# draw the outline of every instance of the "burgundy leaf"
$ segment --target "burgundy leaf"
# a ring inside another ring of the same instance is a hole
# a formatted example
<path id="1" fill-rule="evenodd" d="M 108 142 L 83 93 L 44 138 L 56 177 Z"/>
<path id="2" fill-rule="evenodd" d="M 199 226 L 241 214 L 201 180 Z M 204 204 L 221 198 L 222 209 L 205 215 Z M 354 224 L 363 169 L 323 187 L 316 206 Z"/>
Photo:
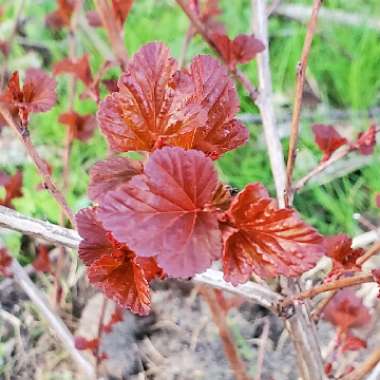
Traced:
<path id="1" fill-rule="evenodd" d="M 197 151 L 166 147 L 153 153 L 145 167 L 144 174 L 133 177 L 127 184 L 119 186 L 117 190 L 108 193 L 100 206 L 98 214 L 99 218 L 106 229 L 110 230 L 119 242 L 125 243 L 141 257 L 151 257 L 156 256 L 158 264 L 170 276 L 185 278 L 206 270 L 221 253 L 221 236 L 217 221 L 216 210 L 210 205 L 218 185 L 217 175 L 211 160 L 202 153 Z"/>
<path id="2" fill-rule="evenodd" d="M 344 340 L 342 343 L 342 351 L 343 353 L 349 351 L 357 351 L 361 349 L 367 348 L 367 342 L 364 340 L 360 338 L 350 334 L 348 334 L 348 335 Z"/>
<path id="3" fill-rule="evenodd" d="M 226 34 L 214 33 L 211 38 L 217 49 L 220 53 L 222 57 L 224 62 L 231 66 L 233 68 L 235 68 L 237 64 L 242 64 L 247 63 L 254 59 L 258 53 L 262 52 L 265 48 L 264 44 L 258 39 L 252 35 L 246 35 L 242 34 L 238 35 L 235 39 L 231 40 Z"/>
<path id="4" fill-rule="evenodd" d="M 345 144 L 347 144 L 347 139 L 341 136 L 332 125 L 314 124 L 312 128 L 315 138 L 316 143 L 324 154 L 322 161 L 328 160 L 332 154 L 340 147 Z"/>
<path id="5" fill-rule="evenodd" d="M 75 0 L 57 0 L 58 5 L 58 9 L 51 13 L 46 16 L 46 25 L 52 29 L 58 30 L 65 26 L 70 26 L 71 18 L 74 11 L 75 5 Z"/>
<path id="6" fill-rule="evenodd" d="M 106 296 L 114 301 L 121 307 L 130 309 L 133 312 L 140 315 L 145 315 L 149 313 L 150 309 L 150 292 L 148 282 L 144 275 L 143 267 L 137 263 L 135 255 L 126 245 L 119 244 L 102 226 L 97 220 L 95 214 L 95 209 L 88 208 L 80 211 L 76 217 L 78 229 L 79 233 L 83 239 L 80 243 L 79 248 L 79 256 L 87 266 L 87 273 L 90 283 L 102 291 Z"/>
<path id="7" fill-rule="evenodd" d="M 73 111 L 71 112 L 64 113 L 59 116 L 59 122 L 69 127 L 70 133 L 72 139 L 77 139 L 83 142 L 85 142 L 90 139 L 93 135 L 94 131 L 96 127 L 96 119 L 94 115 L 90 114 L 85 115 L 81 115 Z"/>
<path id="8" fill-rule="evenodd" d="M 13 201 L 14 199 L 22 197 L 22 190 L 23 180 L 22 173 L 19 171 L 12 176 L 10 176 L 0 171 L 0 186 L 3 186 L 5 190 L 5 197 L 2 199 L 0 199 L 0 205 L 11 208 L 13 208 Z"/>
<path id="9" fill-rule="evenodd" d="M 0 247 L 0 274 L 3 276 L 7 277 L 11 276 L 11 271 L 10 266 L 12 262 L 12 258 L 8 253 L 6 249 Z"/>
<path id="10" fill-rule="evenodd" d="M 184 134 L 191 135 L 196 128 L 205 124 L 206 116 L 199 105 L 191 103 L 181 94 L 176 94 L 173 88 L 176 84 L 174 75 L 177 65 L 174 59 L 170 57 L 168 48 L 159 43 L 151 43 L 144 46 L 133 58 L 129 63 L 126 72 L 120 78 L 118 83 L 119 91 L 108 96 L 101 102 L 97 117 L 99 124 L 111 147 L 114 151 L 121 152 L 136 150 L 150 151 L 170 140 L 171 145 L 180 145 L 174 141 Z M 188 144 L 189 137 L 185 140 Z"/>
<path id="11" fill-rule="evenodd" d="M 333 262 L 333 266 L 332 270 L 329 275 L 329 278 L 337 277 L 347 272 L 360 271 L 361 267 L 356 264 L 357 259 L 363 255 L 365 251 L 361 248 L 354 249 L 351 247 L 352 243 L 352 239 L 346 235 L 340 234 L 341 235 L 329 236 L 324 239 L 326 250 L 326 255 L 332 258 Z"/>
<path id="12" fill-rule="evenodd" d="M 274 200 L 270 198 L 265 188 L 260 183 L 249 185 L 237 195 L 233 201 L 227 214 L 231 227 L 224 230 L 224 238 L 225 242 L 223 260 L 223 266 L 225 279 L 235 285 L 246 282 L 253 272 L 264 278 L 269 278 L 280 274 L 287 276 L 298 276 L 314 266 L 324 252 L 323 242 L 322 238 L 315 230 L 300 219 L 295 210 L 291 209 L 279 209 Z"/>
<path id="13" fill-rule="evenodd" d="M 52 270 L 51 265 L 49 254 L 49 247 L 43 244 L 39 244 L 37 250 L 37 256 L 32 263 L 33 267 L 38 271 L 46 273 L 51 273 Z"/>
<path id="14" fill-rule="evenodd" d="M 370 321 L 371 317 L 367 307 L 363 304 L 361 300 L 352 289 L 345 288 L 347 289 L 340 290 L 329 303 L 324 310 L 324 318 L 334 325 L 339 328 L 341 333 L 347 333 L 352 328 L 359 328 L 367 325 Z"/>
<path id="15" fill-rule="evenodd" d="M 105 196 L 108 191 L 117 189 L 115 188 L 120 185 L 129 181 L 134 176 L 143 172 L 142 164 L 138 161 L 123 157 L 114 157 L 106 160 L 97 162 L 90 170 L 90 181 L 88 191 L 89 197 L 94 201 L 100 201 Z"/>
<path id="16" fill-rule="evenodd" d="M 133 4 L 133 0 L 112 0 L 112 4 L 117 20 L 117 21 L 120 25 L 120 29 L 122 27 L 129 14 L 130 11 Z"/>
<path id="17" fill-rule="evenodd" d="M 375 145 L 376 145 L 376 135 L 377 131 L 376 129 L 376 125 L 372 125 L 367 131 L 360 133 L 358 138 L 356 142 L 354 143 L 354 147 L 359 150 L 359 152 L 363 155 L 370 155 L 373 153 Z"/>
<path id="18" fill-rule="evenodd" d="M 80 59 L 74 61 L 68 58 L 63 59 L 54 65 L 53 71 L 55 75 L 66 74 L 71 74 L 83 82 L 87 86 L 91 86 L 93 82 L 93 78 L 89 62 L 88 54 L 84 54 Z"/>

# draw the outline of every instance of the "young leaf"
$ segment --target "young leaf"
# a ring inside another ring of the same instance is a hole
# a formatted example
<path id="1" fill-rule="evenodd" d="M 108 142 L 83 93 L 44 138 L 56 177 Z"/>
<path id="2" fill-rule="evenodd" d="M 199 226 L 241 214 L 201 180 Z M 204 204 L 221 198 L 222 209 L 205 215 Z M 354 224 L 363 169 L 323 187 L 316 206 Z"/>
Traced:
<path id="1" fill-rule="evenodd" d="M 106 194 L 109 190 L 115 190 L 117 186 L 127 182 L 134 176 L 143 172 L 143 165 L 138 161 L 123 157 L 114 157 L 106 160 L 97 162 L 90 170 L 90 181 L 88 191 L 90 199 L 94 201 L 100 201 Z"/>
<path id="2" fill-rule="evenodd" d="M 367 131 L 360 133 L 358 138 L 356 142 L 354 143 L 354 147 L 359 150 L 359 152 L 363 155 L 370 155 L 373 153 L 375 145 L 376 145 L 376 135 L 377 131 L 376 129 L 376 125 L 372 125 Z"/>
<path id="3" fill-rule="evenodd" d="M 130 309 L 131 311 L 140 315 L 145 315 L 149 313 L 150 309 L 150 294 L 148 282 L 144 275 L 144 267 L 137 262 L 135 255 L 126 245 L 122 245 L 115 241 L 111 234 L 105 230 L 96 218 L 95 209 L 89 208 L 80 211 L 76 217 L 79 235 L 84 239 L 80 242 L 79 249 L 79 255 L 81 259 L 87 266 L 87 273 L 90 283 L 100 289 L 106 296 L 114 301 L 121 307 Z M 154 261 L 154 258 L 149 259 Z"/>
<path id="4" fill-rule="evenodd" d="M 51 273 L 52 270 L 51 265 L 49 254 L 49 248 L 48 246 L 43 244 L 39 244 L 37 248 L 37 256 L 32 263 L 33 267 L 38 271 L 46 273 Z"/>
<path id="5" fill-rule="evenodd" d="M 144 174 L 133 177 L 127 184 L 119 186 L 117 190 L 109 192 L 103 200 L 99 208 L 98 217 L 106 229 L 110 230 L 119 242 L 125 243 L 141 257 L 151 257 L 156 256 L 158 264 L 169 276 L 186 278 L 205 270 L 211 265 L 212 261 L 221 256 L 221 235 L 218 225 L 216 211 L 211 204 L 215 192 L 218 186 L 217 174 L 213 166 L 212 160 L 206 157 L 202 152 L 166 147 L 153 153 L 145 167 Z"/>
<path id="6" fill-rule="evenodd" d="M 71 18 L 74 11 L 75 5 L 75 0 L 57 0 L 58 5 L 58 9 L 47 15 L 45 21 L 47 26 L 52 29 L 57 30 L 61 29 L 65 26 L 70 26 Z"/>
<path id="7" fill-rule="evenodd" d="M 207 124 L 205 129 L 199 128 L 189 137 L 191 141 L 190 145 L 194 148 L 203 151 L 215 159 L 224 153 L 237 147 L 245 143 L 248 139 L 248 130 L 235 117 L 239 109 L 239 102 L 237 93 L 233 83 L 229 77 L 227 71 L 218 61 L 211 57 L 207 56 L 198 56 L 192 62 L 189 70 L 183 70 L 180 77 L 181 81 L 179 88 L 198 103 L 207 113 Z"/>
<path id="8" fill-rule="evenodd" d="M 89 59 L 87 53 L 79 59 L 74 61 L 68 58 L 66 58 L 58 62 L 54 65 L 53 72 L 55 75 L 66 74 L 71 74 L 80 80 L 88 87 L 93 83 L 93 78 L 91 70 L 89 63 Z"/>
<path id="9" fill-rule="evenodd" d="M 64 113 L 59 116 L 59 122 L 67 126 L 70 130 L 70 134 L 72 139 L 77 139 L 83 142 L 85 142 L 91 138 L 93 134 L 96 127 L 96 120 L 95 116 L 91 114 L 85 115 L 81 115 L 75 112 L 71 111 L 71 112 Z"/>
<path id="10" fill-rule="evenodd" d="M 17 198 L 22 197 L 22 193 L 23 177 L 21 172 L 17 171 L 12 177 L 0 171 L 0 186 L 3 186 L 5 190 L 5 197 L 2 199 L 0 199 L 0 205 L 11 208 L 13 208 L 13 200 Z"/>
<path id="11" fill-rule="evenodd" d="M 295 210 L 291 209 L 279 209 L 274 200 L 270 198 L 265 188 L 261 184 L 257 183 L 246 186 L 236 197 L 227 212 L 228 223 L 231 227 L 224 230 L 224 243 L 223 266 L 225 279 L 235 285 L 246 282 L 253 272 L 264 278 L 269 278 L 277 275 L 292 276 L 298 276 L 314 266 L 324 252 L 322 237 L 315 230 L 300 219 Z"/>
<path id="12" fill-rule="evenodd" d="M 196 128 L 205 124 L 206 116 L 201 107 L 193 104 L 188 104 L 183 95 L 174 93 L 175 78 L 173 78 L 177 65 L 174 59 L 170 57 L 168 48 L 159 43 L 151 43 L 142 47 L 129 63 L 127 68 L 127 72 L 122 75 L 118 82 L 119 92 L 107 96 L 101 104 L 97 115 L 100 127 L 107 139 L 112 149 L 117 152 L 136 150 L 152 151 L 155 147 L 180 134 L 192 131 Z"/>
<path id="13" fill-rule="evenodd" d="M 342 351 L 343 353 L 349 351 L 357 351 L 361 349 L 367 348 L 367 342 L 364 340 L 360 338 L 350 334 L 348 334 L 345 338 L 342 344 Z"/>
<path id="14" fill-rule="evenodd" d="M 340 290 L 329 303 L 324 310 L 324 319 L 325 319 L 340 329 L 340 333 L 347 333 L 352 328 L 360 328 L 370 323 L 371 317 L 367 307 L 363 304 L 361 300 L 352 289 L 345 288 L 347 289 Z"/>
<path id="15" fill-rule="evenodd" d="M 333 266 L 332 270 L 329 275 L 329 280 L 333 277 L 337 277 L 347 272 L 360 271 L 361 267 L 356 264 L 357 259 L 363 255 L 365 251 L 361 248 L 354 249 L 351 247 L 352 243 L 352 239 L 346 235 L 340 234 L 341 235 L 329 236 L 324 239 L 326 250 L 326 255 L 332 258 L 333 262 Z"/>
<path id="16" fill-rule="evenodd" d="M 212 40 L 222 57 L 224 62 L 234 69 L 237 64 L 242 64 L 247 63 L 254 59 L 258 53 L 262 52 L 265 48 L 264 44 L 258 39 L 253 36 L 255 35 L 249 35 L 239 34 L 236 38 L 232 40 L 225 34 L 214 33 L 211 37 Z"/>
<path id="17" fill-rule="evenodd" d="M 5 248 L 1 248 L 0 246 L 0 274 L 3 276 L 7 277 L 11 276 L 10 266 L 12 261 L 12 257 L 10 256 Z"/>
<path id="18" fill-rule="evenodd" d="M 112 5 L 116 16 L 116 20 L 118 23 L 121 30 L 122 30 L 124 24 L 128 16 L 130 11 L 133 4 L 133 0 L 112 0 Z"/>
<path id="19" fill-rule="evenodd" d="M 29 113 L 45 112 L 52 108 L 56 101 L 56 94 L 55 89 L 56 85 L 55 80 L 51 78 L 41 70 L 32 68 L 26 71 L 23 89 L 20 86 L 18 71 L 14 72 L 9 80 L 6 90 L 0 97 L 0 102 L 3 102 L 7 104 L 11 113 L 14 114 L 15 109 L 18 111 L 20 118 L 24 125 L 27 125 Z"/>
<path id="20" fill-rule="evenodd" d="M 315 138 L 316 143 L 324 154 L 322 161 L 328 160 L 332 154 L 341 146 L 347 144 L 347 139 L 341 136 L 332 125 L 314 124 L 312 128 Z"/>

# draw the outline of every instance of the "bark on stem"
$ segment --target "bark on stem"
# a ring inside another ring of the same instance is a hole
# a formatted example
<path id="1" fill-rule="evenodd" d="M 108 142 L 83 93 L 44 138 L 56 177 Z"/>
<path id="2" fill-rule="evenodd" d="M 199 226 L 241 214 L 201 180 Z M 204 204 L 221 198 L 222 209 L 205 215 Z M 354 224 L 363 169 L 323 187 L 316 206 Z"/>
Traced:
<path id="1" fill-rule="evenodd" d="M 28 130 L 21 130 L 16 123 L 12 117 L 7 109 L 0 103 L 0 112 L 10 127 L 14 130 L 24 146 L 35 165 L 39 174 L 41 177 L 46 187 L 55 199 L 73 226 L 75 226 L 75 221 L 74 216 L 70 208 L 67 203 L 65 198 L 53 181 L 46 163 L 40 156 L 32 143 Z"/>
<path id="2" fill-rule="evenodd" d="M 45 240 L 58 245 L 76 249 L 78 248 L 81 238 L 75 230 L 69 229 L 40 220 L 31 218 L 5 207 L 0 206 L 0 227 L 18 231 L 26 235 Z M 279 294 L 274 292 L 269 288 L 259 284 L 248 282 L 242 285 L 235 287 L 223 280 L 223 273 L 216 270 L 210 269 L 205 272 L 194 276 L 193 282 L 213 287 L 239 295 L 266 308 L 271 310 L 276 313 L 278 305 L 282 298 Z"/>

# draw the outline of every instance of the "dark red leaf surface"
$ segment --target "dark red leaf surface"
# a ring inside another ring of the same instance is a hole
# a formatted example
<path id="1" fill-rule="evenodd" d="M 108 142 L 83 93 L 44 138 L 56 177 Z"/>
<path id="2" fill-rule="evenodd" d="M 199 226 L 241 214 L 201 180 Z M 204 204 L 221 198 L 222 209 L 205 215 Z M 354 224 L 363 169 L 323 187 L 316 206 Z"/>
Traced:
<path id="1" fill-rule="evenodd" d="M 332 270 L 329 275 L 329 278 L 339 276 L 346 272 L 360 271 L 361 267 L 356 264 L 357 259 L 363 255 L 365 251 L 361 248 L 354 249 L 351 247 L 352 243 L 352 239 L 346 235 L 340 234 L 341 235 L 329 236 L 324 239 L 326 250 L 326 255 L 332 258 L 333 262 L 333 266 Z"/>
<path id="2" fill-rule="evenodd" d="M 1 248 L 0 246 L 0 274 L 3 276 L 7 276 L 5 277 L 11 276 L 10 266 L 12 261 L 12 257 L 10 256 L 5 248 Z"/>
<path id="3" fill-rule="evenodd" d="M 134 57 L 128 65 L 127 72 L 122 75 L 118 82 L 119 92 L 109 95 L 100 105 L 98 116 L 100 126 L 107 138 L 112 149 L 119 152 L 134 150 L 141 150 L 150 151 L 168 140 L 175 140 L 178 135 L 191 132 L 206 123 L 206 115 L 199 105 L 189 104 L 181 94 L 176 96 L 173 87 L 175 83 L 173 76 L 177 67 L 175 60 L 170 57 L 169 49 L 160 43 L 151 43 L 144 46 Z"/>
<path id="4" fill-rule="evenodd" d="M 4 187 L 5 192 L 5 196 L 2 200 L 0 197 L 0 205 L 11 208 L 13 208 L 13 200 L 17 198 L 22 197 L 22 192 L 23 178 L 22 173 L 19 171 L 12 176 L 10 176 L 3 172 L 0 172 L 0 187 Z"/>
<path id="5" fill-rule="evenodd" d="M 59 116 L 59 122 L 69 127 L 70 133 L 72 139 L 77 139 L 84 142 L 88 141 L 92 136 L 96 127 L 96 119 L 94 115 L 90 114 L 85 115 L 81 115 L 73 111 L 71 112 L 64 113 Z"/>
<path id="6" fill-rule="evenodd" d="M 130 11 L 133 4 L 133 0 L 112 0 L 112 4 L 117 20 L 118 24 L 119 22 L 120 27 L 122 27 L 129 14 Z"/>
<path id="7" fill-rule="evenodd" d="M 212 157 L 216 157 L 246 142 L 249 132 L 235 117 L 239 107 L 237 92 L 225 68 L 213 58 L 204 56 L 195 58 L 189 70 L 177 71 L 177 63 L 170 56 L 168 48 L 158 43 L 151 43 L 143 47 L 130 62 L 125 73 L 118 81 L 119 92 L 111 94 L 101 103 L 98 113 L 99 124 L 113 150 L 119 152 L 134 150 L 151 151 L 166 145 L 182 147 L 188 149 L 195 148 L 203 151 Z"/>
<path id="8" fill-rule="evenodd" d="M 364 340 L 358 337 L 349 334 L 344 340 L 342 343 L 342 351 L 343 353 L 349 351 L 356 351 L 362 349 L 367 348 L 367 342 Z"/>
<path id="9" fill-rule="evenodd" d="M 258 39 L 253 35 L 249 35 L 239 34 L 236 38 L 232 40 L 225 34 L 213 33 L 211 38 L 221 55 L 225 63 L 229 65 L 234 68 L 238 64 L 242 64 L 247 63 L 254 59 L 258 53 L 262 52 L 265 48 L 264 44 Z"/>
<path id="10" fill-rule="evenodd" d="M 274 200 L 270 198 L 265 188 L 260 183 L 249 185 L 235 197 L 227 213 L 229 223 L 233 227 L 225 229 L 224 234 L 225 242 L 223 260 L 223 267 L 225 279 L 235 285 L 246 282 L 253 272 L 263 278 L 269 278 L 278 275 L 297 276 L 312 268 L 324 253 L 323 239 L 314 229 L 301 220 L 294 209 L 279 209 Z"/>
<path id="11" fill-rule="evenodd" d="M 66 74 L 71 74 L 80 80 L 87 86 L 91 86 L 93 82 L 93 78 L 91 70 L 89 63 L 89 59 L 87 53 L 80 58 L 78 60 L 74 61 L 68 58 L 63 59 L 54 65 L 53 71 L 55 75 Z"/>
<path id="12" fill-rule="evenodd" d="M 52 271 L 51 264 L 49 256 L 49 247 L 43 244 L 39 244 L 37 248 L 37 256 L 32 263 L 33 267 L 38 271 L 46 273 L 50 273 Z"/>
<path id="13" fill-rule="evenodd" d="M 36 112 L 44 112 L 53 107 L 56 102 L 56 94 L 55 89 L 56 85 L 55 80 L 51 78 L 41 70 L 32 68 L 26 71 L 23 88 L 20 87 L 19 75 L 17 71 L 12 74 L 5 91 L 0 97 L 0 101 L 7 103 L 10 111 L 13 115 L 15 109 L 18 110 L 21 120 L 25 123 L 27 122 L 29 113 Z"/>
<path id="14" fill-rule="evenodd" d="M 75 0 L 57 0 L 58 8 L 54 12 L 50 13 L 46 17 L 46 25 L 52 29 L 58 30 L 65 26 L 69 26 L 71 21 L 71 17 L 74 11 L 75 5 Z"/>
<path id="15" fill-rule="evenodd" d="M 116 302 L 120 306 L 140 315 L 145 315 L 149 313 L 150 309 L 150 294 L 148 281 L 145 277 L 144 272 L 143 265 L 138 263 L 134 253 L 125 245 L 121 245 L 112 237 L 111 233 L 107 232 L 97 220 L 95 214 L 95 209 L 88 208 L 80 211 L 76 217 L 79 234 L 83 239 L 80 244 L 79 249 L 79 255 L 83 262 L 88 266 L 87 273 L 90 283 L 97 287 L 109 298 Z M 154 261 L 154 257 L 150 260 Z"/>
<path id="16" fill-rule="evenodd" d="M 106 160 L 97 162 L 90 170 L 90 181 L 88 191 L 89 197 L 94 201 L 100 201 L 105 196 L 108 191 L 117 189 L 115 188 L 120 185 L 129 181 L 134 176 L 143 172 L 143 165 L 138 161 L 123 157 L 114 157 Z"/>
<path id="17" fill-rule="evenodd" d="M 347 139 L 341 136 L 332 125 L 315 124 L 312 127 L 316 143 L 324 154 L 322 160 L 323 161 L 329 159 L 332 154 L 340 147 L 348 143 Z"/>
<path id="18" fill-rule="evenodd" d="M 144 174 L 133 177 L 130 182 L 107 194 L 99 208 L 98 217 L 106 229 L 110 230 L 119 242 L 125 243 L 141 257 L 157 257 L 158 264 L 169 276 L 186 278 L 205 270 L 211 265 L 212 261 L 220 257 L 221 251 L 221 235 L 218 225 L 216 212 L 211 205 L 214 193 L 218 186 L 217 174 L 213 166 L 212 160 L 208 158 L 201 152 L 192 150 L 186 151 L 182 149 L 166 147 L 153 153 L 145 167 Z"/>
<path id="19" fill-rule="evenodd" d="M 376 125 L 372 125 L 367 131 L 360 133 L 358 138 L 356 142 L 354 143 L 354 147 L 359 150 L 359 152 L 363 155 L 370 155 L 373 153 L 376 143 Z"/>
<path id="20" fill-rule="evenodd" d="M 324 318 L 334 325 L 339 328 L 342 333 L 347 333 L 350 328 L 359 328 L 365 326 L 370 322 L 371 318 L 370 314 L 367 308 L 353 290 L 346 288 L 347 289 L 340 290 L 329 303 L 324 310 Z"/>

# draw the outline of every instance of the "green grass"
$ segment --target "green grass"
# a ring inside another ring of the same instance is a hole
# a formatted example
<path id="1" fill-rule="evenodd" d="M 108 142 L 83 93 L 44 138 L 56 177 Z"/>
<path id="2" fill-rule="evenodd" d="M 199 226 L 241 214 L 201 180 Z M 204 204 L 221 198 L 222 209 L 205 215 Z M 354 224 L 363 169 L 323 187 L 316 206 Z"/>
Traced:
<path id="1" fill-rule="evenodd" d="M 355 111 L 379 106 L 380 80 L 378 65 L 380 58 L 380 33 L 364 27 L 350 27 L 321 22 L 313 44 L 307 76 L 316 83 L 322 102 L 326 106 Z M 379 217 L 379 211 L 374 206 L 374 194 L 380 191 L 379 156 L 378 151 L 371 164 L 321 187 L 309 187 L 295 198 L 295 204 L 304 217 L 324 233 L 346 232 L 352 234 L 360 233 L 360 227 L 352 217 L 353 213 L 362 213 L 372 219 Z M 131 55 L 145 43 L 156 40 L 164 41 L 177 57 L 180 53 L 182 44 L 189 22 L 172 0 L 137 0 L 126 25 L 126 44 Z M 295 70 L 301 51 L 306 27 L 298 22 L 272 16 L 270 23 L 271 62 L 276 105 L 282 115 L 290 117 L 295 80 Z M 273 192 L 273 181 L 264 144 L 261 137 L 262 125 L 248 125 L 252 138 L 246 146 L 225 155 L 218 163 L 222 178 L 233 186 L 240 188 L 250 182 L 261 181 Z M 65 127 L 57 122 L 58 115 L 66 110 L 66 77 L 58 77 L 59 104 L 48 113 L 33 117 L 31 125 L 32 138 L 53 167 L 55 180 L 61 185 L 62 169 L 61 155 L 64 142 Z M 99 132 L 88 144 L 75 142 L 71 158 L 71 187 L 67 198 L 76 211 L 87 204 L 86 189 L 88 181 L 87 172 L 92 163 L 106 155 L 106 143 Z M 54 34 L 42 26 L 45 13 L 55 8 L 51 0 L 40 1 L 38 7 L 30 0 L 25 5 L 29 20 L 26 26 L 27 33 L 32 41 L 38 41 L 49 48 L 54 62 L 64 57 L 67 51 L 67 41 L 65 33 Z M 24 197 L 16 202 L 17 210 L 58 223 L 59 211 L 54 201 L 46 191 L 36 191 L 39 180 L 32 165 L 27 163 L 24 167 Z M 222 18 L 231 36 L 249 31 L 250 25 L 250 0 L 223 1 L 224 14 Z M 351 1 L 329 0 L 323 7 L 378 17 L 380 13 L 380 5 L 377 0 L 363 1 Z M 300 143 L 300 157 L 308 157 L 316 163 L 321 156 L 314 144 L 310 130 L 311 122 L 329 123 L 329 117 L 319 115 L 316 109 L 313 121 L 303 121 Z M 82 45 L 78 53 L 88 51 L 93 69 L 99 68 L 103 59 L 87 39 L 78 35 Z M 197 36 L 190 45 L 186 59 L 198 54 L 210 53 L 210 48 Z M 242 113 L 257 114 L 257 109 L 239 87 Z M 369 120 L 353 117 L 347 122 L 355 133 L 366 128 Z M 95 110 L 95 105 L 90 101 L 84 102 L 77 99 L 75 105 L 76 111 L 83 113 Z M 252 62 L 241 69 L 256 83 L 256 63 Z M 29 56 L 19 65 L 12 69 L 25 69 L 25 61 L 41 64 L 41 60 L 37 55 Z M 20 48 L 15 48 L 12 52 L 11 64 L 24 56 L 25 52 Z M 305 173 L 304 161 L 299 160 L 296 169 L 296 178 Z M 310 1 L 293 1 L 292 3 L 310 4 Z M 93 30 L 104 38 L 104 32 Z M 286 149 L 287 143 L 286 138 L 283 142 Z"/>

